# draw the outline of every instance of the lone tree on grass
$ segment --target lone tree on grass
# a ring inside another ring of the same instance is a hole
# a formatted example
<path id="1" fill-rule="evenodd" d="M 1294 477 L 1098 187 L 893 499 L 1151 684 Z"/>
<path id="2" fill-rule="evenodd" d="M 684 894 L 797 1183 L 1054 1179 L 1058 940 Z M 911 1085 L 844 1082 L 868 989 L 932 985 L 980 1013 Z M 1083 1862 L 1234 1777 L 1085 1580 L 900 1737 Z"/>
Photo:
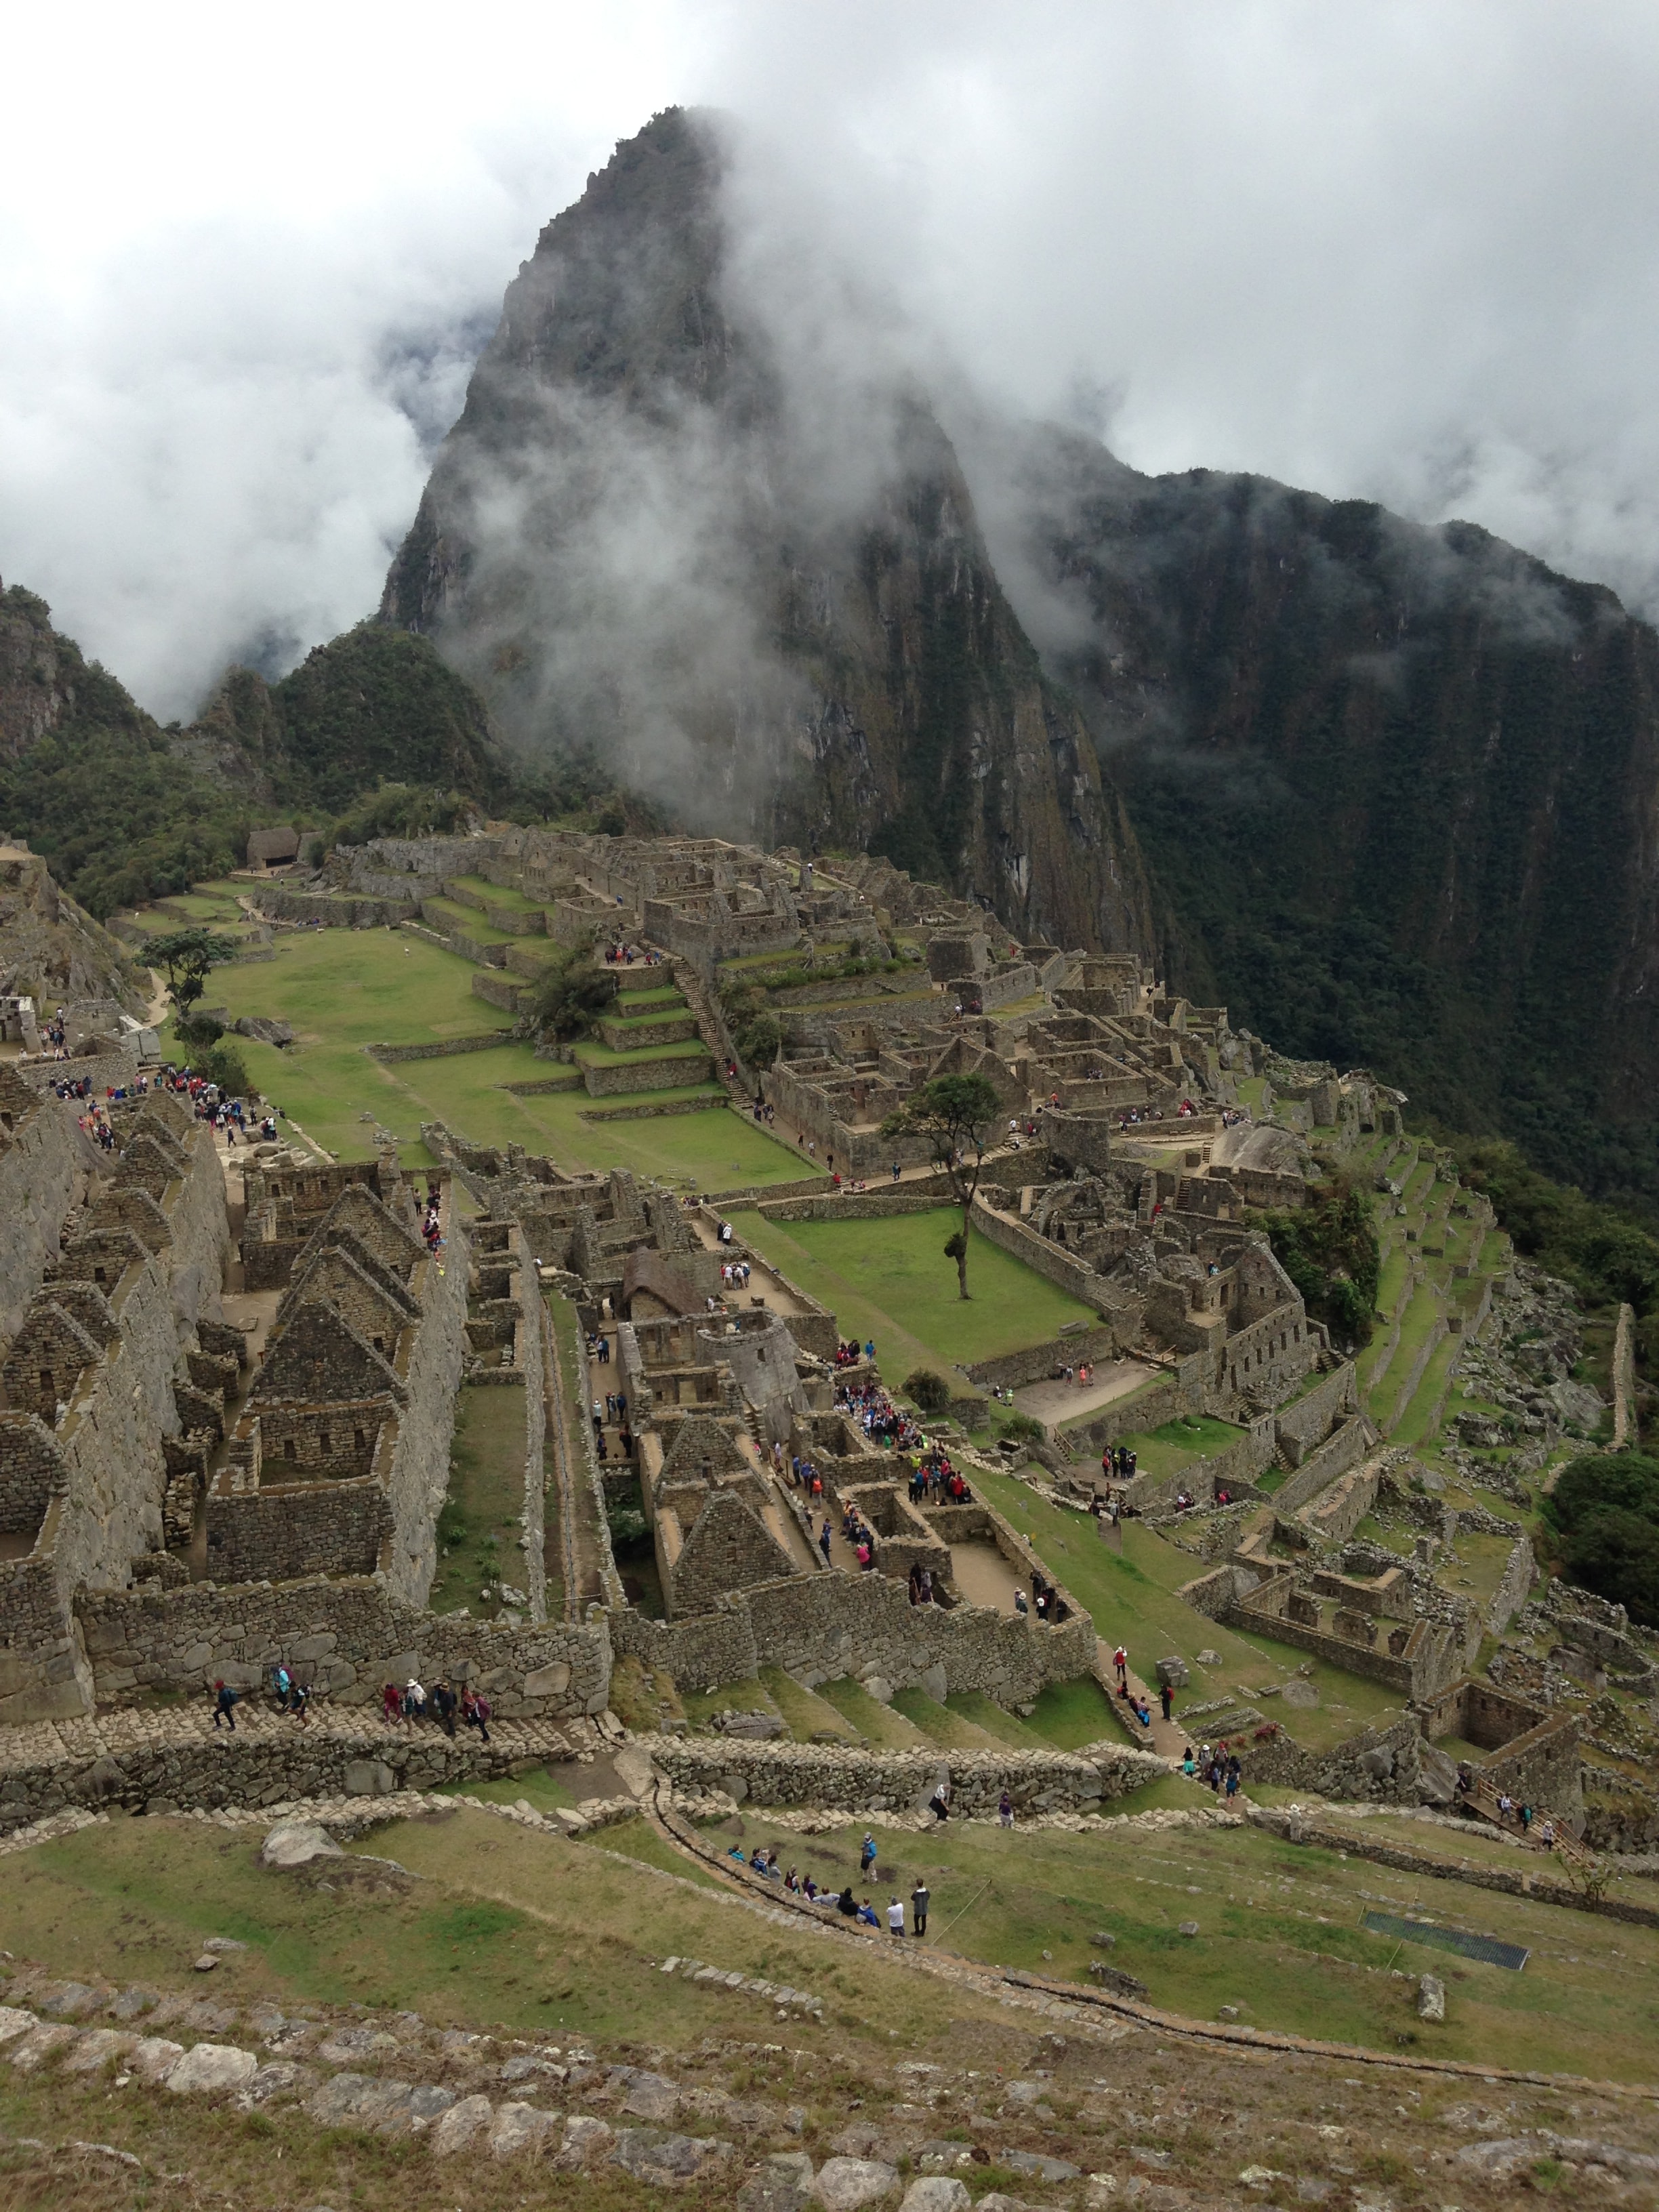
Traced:
<path id="1" fill-rule="evenodd" d="M 954 1202 L 961 1208 L 962 1226 L 944 1248 L 945 1255 L 957 1262 L 960 1298 L 968 1299 L 967 1265 L 971 1206 L 981 1177 L 988 1137 L 1000 1118 L 1001 1104 L 995 1089 L 984 1076 L 971 1074 L 939 1076 L 928 1081 L 881 1125 L 884 1137 L 919 1136 L 927 1139 L 934 1164 L 945 1174 Z"/>
<path id="2" fill-rule="evenodd" d="M 188 1036 L 193 1019 L 191 1011 L 203 994 L 207 976 L 214 967 L 234 958 L 240 948 L 235 939 L 203 927 L 191 927 L 151 937 L 144 951 L 148 962 L 166 970 L 179 1033 Z"/>

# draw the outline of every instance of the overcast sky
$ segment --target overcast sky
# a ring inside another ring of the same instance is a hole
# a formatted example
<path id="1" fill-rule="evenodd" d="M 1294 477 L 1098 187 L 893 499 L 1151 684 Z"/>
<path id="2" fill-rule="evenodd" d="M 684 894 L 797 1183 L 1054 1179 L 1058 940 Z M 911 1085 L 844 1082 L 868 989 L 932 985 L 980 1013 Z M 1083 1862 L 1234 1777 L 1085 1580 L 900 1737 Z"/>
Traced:
<path id="1" fill-rule="evenodd" d="M 790 208 L 794 234 L 890 289 L 916 330 L 1006 403 L 1090 422 L 1139 468 L 1250 468 L 1337 495 L 1373 495 L 1425 520 L 1463 515 L 1659 611 L 1659 7 L 1649 4 L 1170 4 L 958 0 L 614 0 L 586 4 L 186 6 L 161 0 L 148 9 L 34 9 L 9 19 L 7 130 L 0 140 L 0 575 L 47 596 L 58 621 L 161 715 L 187 714 L 229 657 L 278 666 L 370 611 L 503 289 L 541 226 L 656 108 L 678 100 L 721 106 L 744 126 L 750 202 Z"/>

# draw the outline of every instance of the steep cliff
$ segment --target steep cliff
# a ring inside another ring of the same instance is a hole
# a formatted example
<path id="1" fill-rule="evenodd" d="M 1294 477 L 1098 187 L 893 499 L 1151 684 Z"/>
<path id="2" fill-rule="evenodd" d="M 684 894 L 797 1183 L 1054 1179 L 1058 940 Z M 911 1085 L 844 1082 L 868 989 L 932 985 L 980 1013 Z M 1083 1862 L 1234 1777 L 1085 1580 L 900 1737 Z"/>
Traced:
<path id="1" fill-rule="evenodd" d="M 1047 679 L 996 579 L 954 450 L 921 392 L 815 358 L 811 386 L 732 282 L 716 138 L 704 121 L 670 110 L 623 147 L 576 205 L 550 222 L 514 284 L 386 586 L 382 619 L 428 635 L 483 694 L 507 738 L 532 763 L 586 747 L 694 823 L 739 836 L 872 849 L 991 903 L 1024 935 L 1150 950 L 1151 898 L 1135 842 L 1075 708 Z"/>
<path id="2" fill-rule="evenodd" d="M 1263 480 L 1203 471 L 1151 480 L 1121 466 L 1093 441 L 1044 430 L 989 439 L 975 453 L 997 559 L 1049 663 L 1083 706 L 1158 876 L 1163 957 L 1174 980 L 1196 998 L 1218 998 L 1289 1052 L 1372 1066 L 1455 1127 L 1505 1129 L 1565 1179 L 1659 1200 L 1659 639 L 1604 589 L 1569 580 L 1470 526 L 1419 528 L 1365 502 L 1332 502 Z"/>

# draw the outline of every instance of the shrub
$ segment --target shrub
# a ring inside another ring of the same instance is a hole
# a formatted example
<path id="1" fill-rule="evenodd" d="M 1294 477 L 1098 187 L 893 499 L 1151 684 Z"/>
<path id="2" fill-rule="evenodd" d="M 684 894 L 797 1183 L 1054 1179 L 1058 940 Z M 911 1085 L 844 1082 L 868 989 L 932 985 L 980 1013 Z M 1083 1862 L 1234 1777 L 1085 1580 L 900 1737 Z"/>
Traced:
<path id="1" fill-rule="evenodd" d="M 782 1046 L 783 1032 L 776 1017 L 763 1011 L 745 1022 L 735 1033 L 734 1041 L 739 1055 L 750 1066 L 756 1068 L 769 1067 L 776 1060 Z"/>
<path id="2" fill-rule="evenodd" d="M 1017 1413 L 1004 1425 L 1004 1436 L 1010 1441 L 1039 1443 L 1044 1440 L 1045 1433 L 1042 1423 L 1030 1416 Z"/>
<path id="3" fill-rule="evenodd" d="M 615 1000 L 618 988 L 617 975 L 593 965 L 591 948 L 575 948 L 550 961 L 536 987 L 531 1018 L 538 1035 L 564 1042 L 591 1034 Z"/>
<path id="4" fill-rule="evenodd" d="M 1659 1626 L 1659 1461 L 1639 1451 L 1582 1456 L 1563 1468 L 1552 1492 L 1542 1501 L 1545 1517 L 1560 1535 L 1562 1566 L 1571 1579 L 1614 1603 L 1624 1604 L 1632 1620 L 1647 1626 Z"/>
<path id="5" fill-rule="evenodd" d="M 933 1370 L 919 1368 L 905 1379 L 903 1389 L 915 1403 L 927 1413 L 937 1416 L 945 1413 L 952 1395 L 951 1386 L 946 1379 Z"/>
<path id="6" fill-rule="evenodd" d="M 194 1072 L 218 1087 L 222 1096 L 245 1098 L 258 1095 L 252 1085 L 245 1061 L 238 1047 L 221 1040 L 213 1043 L 206 1052 L 194 1054 L 191 1064 Z"/>

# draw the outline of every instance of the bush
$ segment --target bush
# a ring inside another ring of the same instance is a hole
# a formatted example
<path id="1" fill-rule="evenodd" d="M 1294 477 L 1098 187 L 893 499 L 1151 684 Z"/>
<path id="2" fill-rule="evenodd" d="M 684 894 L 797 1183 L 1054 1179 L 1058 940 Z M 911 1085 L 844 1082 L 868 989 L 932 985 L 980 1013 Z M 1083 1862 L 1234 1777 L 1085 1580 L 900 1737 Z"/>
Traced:
<path id="1" fill-rule="evenodd" d="M 1246 1213 L 1247 1224 L 1267 1231 L 1273 1250 L 1314 1318 L 1326 1322 L 1338 1339 L 1352 1347 L 1364 1346 L 1371 1336 L 1381 1271 L 1381 1250 L 1370 1196 L 1340 1178 L 1311 1194 L 1310 1204 L 1298 1209 Z"/>
<path id="2" fill-rule="evenodd" d="M 1017 1413 L 1004 1425 L 1003 1434 L 1009 1441 L 1036 1443 L 1043 1442 L 1046 1433 L 1042 1424 L 1033 1417 Z"/>
<path id="3" fill-rule="evenodd" d="M 775 1015 L 763 1012 L 744 1023 L 735 1033 L 734 1041 L 738 1052 L 745 1063 L 757 1069 L 769 1067 L 776 1060 L 782 1046 L 784 1034 Z"/>
<path id="4" fill-rule="evenodd" d="M 904 1391 L 922 1411 L 934 1416 L 942 1415 L 947 1409 L 952 1395 L 951 1385 L 946 1379 L 933 1370 L 918 1369 L 907 1377 L 903 1385 Z"/>
<path id="5" fill-rule="evenodd" d="M 550 960 L 536 987 L 531 1018 L 538 1035 L 564 1042 L 590 1035 L 617 998 L 618 981 L 615 974 L 595 967 L 591 948 L 575 948 Z"/>
<path id="6" fill-rule="evenodd" d="M 223 1097 L 247 1098 L 254 1094 L 245 1061 L 238 1047 L 221 1041 L 212 1044 L 206 1052 L 193 1054 L 191 1064 L 193 1072 L 217 1086 Z"/>

